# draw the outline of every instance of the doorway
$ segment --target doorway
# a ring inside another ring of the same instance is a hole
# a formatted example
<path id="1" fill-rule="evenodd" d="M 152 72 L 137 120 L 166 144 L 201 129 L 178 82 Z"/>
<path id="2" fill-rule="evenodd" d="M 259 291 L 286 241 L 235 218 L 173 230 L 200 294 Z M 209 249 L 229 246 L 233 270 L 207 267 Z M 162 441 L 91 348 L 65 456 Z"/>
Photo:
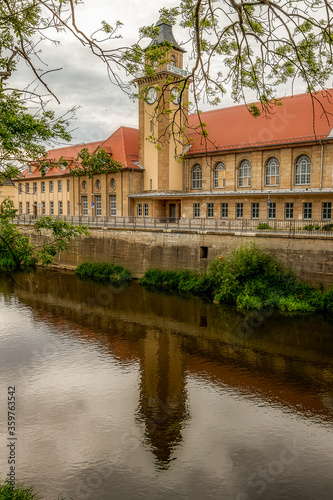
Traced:
<path id="1" fill-rule="evenodd" d="M 176 204 L 174 203 L 170 203 L 169 206 L 169 216 L 170 222 L 175 222 L 176 218 Z"/>

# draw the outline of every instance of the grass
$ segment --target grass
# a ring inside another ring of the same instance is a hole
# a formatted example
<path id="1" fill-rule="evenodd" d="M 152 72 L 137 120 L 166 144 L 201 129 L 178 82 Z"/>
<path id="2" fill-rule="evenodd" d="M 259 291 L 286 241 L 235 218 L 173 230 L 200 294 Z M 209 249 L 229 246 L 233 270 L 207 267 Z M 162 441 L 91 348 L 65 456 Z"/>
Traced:
<path id="1" fill-rule="evenodd" d="M 79 265 L 75 270 L 75 274 L 80 278 L 84 280 L 91 280 L 96 282 L 105 283 L 111 284 L 115 286 L 126 285 L 130 282 L 131 278 L 131 272 L 121 266 L 111 265 L 107 263 L 86 262 Z"/>
<path id="2" fill-rule="evenodd" d="M 10 483 L 5 482 L 5 483 L 0 484 L 0 500 L 39 500 L 40 498 L 33 491 L 32 487 L 27 488 L 22 485 L 20 485 L 13 487 Z"/>
<path id="3" fill-rule="evenodd" d="M 257 229 L 261 230 L 272 229 L 269 225 L 270 224 L 264 223 L 259 223 Z"/>
<path id="4" fill-rule="evenodd" d="M 242 310 L 258 310 L 269 307 L 284 313 L 302 314 L 319 312 L 333 315 L 333 288 L 326 293 L 321 289 L 315 289 L 299 281 L 291 271 L 285 271 L 279 263 L 269 254 L 259 249 L 254 244 L 236 249 L 228 259 L 217 258 L 210 265 L 206 274 L 200 274 L 189 271 L 171 272 L 173 271 L 148 270 L 140 280 L 140 284 L 146 287 L 164 291 L 168 290 L 180 293 L 188 293 L 212 300 L 216 303 L 233 304 Z"/>
<path id="5" fill-rule="evenodd" d="M 4 483 L 0 483 L 0 500 L 41 500 L 43 499 L 34 492 L 32 487 L 26 487 L 23 485 L 17 485 L 13 487 L 11 484 L 6 481 Z M 66 500 L 65 497 L 58 497 L 58 500 Z M 73 500 L 72 498 L 68 498 L 67 500 Z"/>

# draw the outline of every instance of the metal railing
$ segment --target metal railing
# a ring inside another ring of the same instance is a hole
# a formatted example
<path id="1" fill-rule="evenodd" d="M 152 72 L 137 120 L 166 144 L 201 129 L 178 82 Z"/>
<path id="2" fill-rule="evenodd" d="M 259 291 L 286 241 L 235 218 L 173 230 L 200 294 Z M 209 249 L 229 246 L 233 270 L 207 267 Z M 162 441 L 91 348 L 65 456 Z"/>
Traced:
<path id="1" fill-rule="evenodd" d="M 274 219 L 267 221 L 267 219 L 221 219 L 189 218 L 157 217 L 139 217 L 129 216 L 125 217 L 67 216 L 53 216 L 52 219 L 60 219 L 74 224 L 81 225 L 85 224 L 91 228 L 113 228 L 136 229 L 153 229 L 190 232 L 207 232 L 211 231 L 216 232 L 231 233 L 276 234 L 283 234 L 292 237 L 299 235 L 307 235 L 325 237 L 333 237 L 333 221 L 327 220 L 328 221 L 280 220 Z M 20 215 L 15 220 L 16 224 L 27 225 L 32 225 L 42 216 L 24 215 Z"/>

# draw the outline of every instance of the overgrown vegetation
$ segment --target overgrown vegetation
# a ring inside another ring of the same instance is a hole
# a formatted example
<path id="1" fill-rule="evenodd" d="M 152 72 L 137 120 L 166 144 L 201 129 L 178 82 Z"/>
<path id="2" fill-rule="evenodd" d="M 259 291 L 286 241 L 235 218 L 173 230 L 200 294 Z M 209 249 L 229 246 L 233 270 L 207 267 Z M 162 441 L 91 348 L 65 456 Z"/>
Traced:
<path id="1" fill-rule="evenodd" d="M 79 226 L 73 225 L 61 220 L 55 220 L 50 217 L 43 217 L 35 223 L 34 227 L 39 233 L 43 228 L 50 236 L 49 242 L 38 247 L 34 246 L 28 237 L 21 232 L 13 221 L 16 216 L 17 212 L 12 201 L 6 198 L 0 205 L 0 269 L 5 270 L 9 270 L 26 269 L 39 264 L 46 266 L 52 263 L 55 257 L 59 252 L 67 249 L 71 239 L 79 237 L 84 234 L 88 236 L 89 232 L 87 226 Z"/>
<path id="2" fill-rule="evenodd" d="M 257 228 L 260 230 L 270 229 L 272 228 L 268 225 L 270 224 L 264 223 L 259 223 Z"/>
<path id="3" fill-rule="evenodd" d="M 89 262 L 85 262 L 76 267 L 75 274 L 80 278 L 86 280 L 90 280 L 98 282 L 107 283 L 111 284 L 115 286 L 124 286 L 128 284 L 131 279 L 131 275 L 130 271 L 118 265 L 113 265 L 106 263 Z"/>
<path id="4" fill-rule="evenodd" d="M 0 500 L 39 500 L 39 497 L 34 493 L 32 488 L 27 488 L 20 485 L 13 487 L 10 483 L 6 482 L 0 485 Z"/>
<path id="5" fill-rule="evenodd" d="M 309 313 L 322 312 L 333 315 L 333 288 L 326 293 L 321 289 L 317 290 L 299 281 L 291 271 L 285 271 L 273 256 L 259 249 L 254 244 L 236 249 L 229 258 L 218 258 L 211 263 L 206 274 L 200 274 L 189 271 L 178 272 L 155 270 L 148 270 L 140 280 L 140 284 L 160 290 L 168 290 L 196 295 L 209 298 L 216 303 L 235 304 L 239 309 L 256 310 L 268 308 L 290 313 Z"/>
<path id="6" fill-rule="evenodd" d="M 17 485 L 13 487 L 9 482 L 5 481 L 4 483 L 0 483 L 0 500 L 41 500 L 43 499 L 34 492 L 32 487 L 26 487 L 23 485 Z M 63 497 L 58 497 L 58 500 L 66 500 L 66 498 L 62 496 Z M 71 498 L 67 498 L 67 500 L 74 500 Z"/>

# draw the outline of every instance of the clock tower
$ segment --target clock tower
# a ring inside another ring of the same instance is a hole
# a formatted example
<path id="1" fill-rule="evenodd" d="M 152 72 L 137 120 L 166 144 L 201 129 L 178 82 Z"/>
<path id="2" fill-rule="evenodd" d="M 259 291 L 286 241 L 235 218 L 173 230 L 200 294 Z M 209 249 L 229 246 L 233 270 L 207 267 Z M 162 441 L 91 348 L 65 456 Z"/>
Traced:
<path id="1" fill-rule="evenodd" d="M 165 62 L 155 68 L 155 73 L 152 77 L 144 74 L 138 76 L 136 82 L 139 87 L 139 93 L 146 92 L 146 98 L 139 101 L 139 161 L 144 168 L 144 191 L 183 191 L 183 170 L 182 165 L 175 156 L 176 152 L 176 144 L 178 156 L 183 151 L 185 139 L 180 132 L 180 128 L 186 126 L 187 118 L 187 107 L 180 104 L 188 102 L 188 89 L 177 88 L 187 75 L 187 72 L 183 70 L 183 55 L 184 51 L 177 43 L 173 35 L 171 26 L 160 19 L 156 24 L 160 32 L 147 48 L 162 45 L 167 41 L 171 46 Z M 149 140 L 150 136 L 158 140 L 158 146 Z"/>

